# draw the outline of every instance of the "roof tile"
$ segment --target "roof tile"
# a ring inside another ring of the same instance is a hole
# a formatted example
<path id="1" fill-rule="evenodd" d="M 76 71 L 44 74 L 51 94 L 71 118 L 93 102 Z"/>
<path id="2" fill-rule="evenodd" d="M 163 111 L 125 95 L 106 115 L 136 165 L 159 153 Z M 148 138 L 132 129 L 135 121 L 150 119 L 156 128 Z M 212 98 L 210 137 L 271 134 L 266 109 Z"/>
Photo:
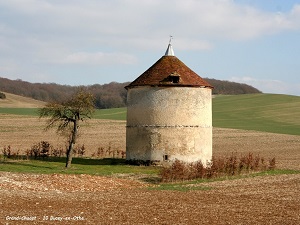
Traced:
<path id="1" fill-rule="evenodd" d="M 202 87 L 213 88 L 213 86 L 211 85 L 189 68 L 181 61 L 175 56 L 167 55 L 163 56 L 147 70 L 141 75 L 131 83 L 125 87 L 127 89 L 139 86 L 179 86 L 198 87 Z"/>

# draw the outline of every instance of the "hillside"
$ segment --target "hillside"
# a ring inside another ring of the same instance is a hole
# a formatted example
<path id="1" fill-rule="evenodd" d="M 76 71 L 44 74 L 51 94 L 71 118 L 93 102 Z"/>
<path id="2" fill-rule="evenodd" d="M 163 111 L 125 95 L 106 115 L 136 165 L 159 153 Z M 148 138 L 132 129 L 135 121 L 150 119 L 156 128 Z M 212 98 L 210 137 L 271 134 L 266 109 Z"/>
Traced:
<path id="1" fill-rule="evenodd" d="M 51 101 L 59 101 L 63 100 L 75 92 L 78 87 L 75 86 L 61 85 L 53 83 L 30 83 L 25 81 L 19 80 L 12 80 L 0 77 L 0 91 L 14 94 L 27 97 L 46 102 Z M 86 86 L 80 86 L 84 87 L 94 94 L 96 101 L 96 107 L 102 109 L 107 108 L 111 108 L 126 107 L 126 90 L 123 88 L 130 83 L 128 82 L 122 83 L 112 82 L 104 85 L 97 84 Z M 210 84 L 214 86 L 213 93 L 214 95 L 221 94 L 241 94 L 262 93 L 254 87 L 248 85 L 232 82 L 213 79 L 205 78 Z"/>
<path id="2" fill-rule="evenodd" d="M 3 93 L 5 94 L 6 98 L 4 99 L 0 99 L 0 108 L 37 108 L 41 107 L 45 105 L 45 102 L 44 102 L 30 98 L 17 95 L 4 92 Z"/>
<path id="3" fill-rule="evenodd" d="M 300 97 L 298 96 L 283 95 L 277 94 L 252 94 L 250 95 L 217 96 L 213 100 L 213 126 L 215 127 L 230 128 L 261 131 L 276 133 L 300 135 Z"/>

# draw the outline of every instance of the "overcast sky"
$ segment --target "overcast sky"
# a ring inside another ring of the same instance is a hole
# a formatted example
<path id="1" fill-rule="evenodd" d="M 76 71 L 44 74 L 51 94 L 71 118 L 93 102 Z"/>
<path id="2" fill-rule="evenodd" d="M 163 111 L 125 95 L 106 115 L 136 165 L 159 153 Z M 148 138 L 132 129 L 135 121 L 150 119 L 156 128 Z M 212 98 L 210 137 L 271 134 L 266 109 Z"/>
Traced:
<path id="1" fill-rule="evenodd" d="M 169 35 L 173 36 L 172 45 L 176 56 L 199 75 L 205 77 L 247 83 L 266 93 L 278 93 L 300 95 L 300 0 L 186 0 L 0 0 L 0 77 L 34 82 L 76 85 L 102 84 L 114 81 L 119 82 L 132 81 L 152 65 L 165 53 L 169 40 Z"/>

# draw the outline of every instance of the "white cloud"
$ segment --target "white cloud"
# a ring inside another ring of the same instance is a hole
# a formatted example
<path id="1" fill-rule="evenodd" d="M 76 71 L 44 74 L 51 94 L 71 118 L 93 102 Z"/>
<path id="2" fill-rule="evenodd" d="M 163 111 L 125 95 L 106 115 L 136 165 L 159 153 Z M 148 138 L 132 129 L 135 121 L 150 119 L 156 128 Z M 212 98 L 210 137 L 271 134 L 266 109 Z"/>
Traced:
<path id="1" fill-rule="evenodd" d="M 82 52 L 79 52 L 71 54 L 68 55 L 60 61 L 56 61 L 57 63 L 68 64 L 76 64 L 93 65 L 110 64 L 108 65 L 121 64 L 134 64 L 138 61 L 137 60 L 134 56 L 128 54 L 122 53 L 108 53 L 98 52 L 94 53 Z"/>
<path id="2" fill-rule="evenodd" d="M 296 5 L 295 5 L 291 11 L 287 16 L 288 19 L 292 25 L 291 28 L 298 29 L 300 29 L 300 4 Z"/>
<path id="3" fill-rule="evenodd" d="M 211 47 L 211 40 L 228 38 L 242 40 L 283 31 L 289 29 L 300 29 L 300 5 L 295 5 L 291 11 L 286 13 L 277 13 L 265 12 L 249 6 L 239 5 L 231 0 L 172 0 L 154 0 L 148 1 L 130 0 L 98 1 L 94 0 L 86 1 L 74 1 L 26 0 L 21 1 L 11 0 L 9 1 L 0 1 L 0 4 L 8 9 L 8 15 L 20 17 L 20 21 L 11 25 L 16 26 L 25 25 L 20 28 L 20 32 L 33 32 L 26 35 L 32 35 L 36 34 L 38 38 L 44 38 L 50 41 L 60 38 L 67 38 L 79 41 L 86 40 L 92 40 L 94 44 L 105 45 L 112 47 L 122 47 L 120 43 L 110 41 L 116 39 L 123 43 L 123 48 L 131 46 L 137 48 L 141 45 L 142 50 L 147 45 L 151 49 L 159 41 L 171 34 L 176 38 L 190 42 L 199 49 L 206 49 Z M 187 45 L 180 42 L 179 48 L 188 49 Z M 145 39 L 149 39 L 146 43 L 138 44 Z"/>

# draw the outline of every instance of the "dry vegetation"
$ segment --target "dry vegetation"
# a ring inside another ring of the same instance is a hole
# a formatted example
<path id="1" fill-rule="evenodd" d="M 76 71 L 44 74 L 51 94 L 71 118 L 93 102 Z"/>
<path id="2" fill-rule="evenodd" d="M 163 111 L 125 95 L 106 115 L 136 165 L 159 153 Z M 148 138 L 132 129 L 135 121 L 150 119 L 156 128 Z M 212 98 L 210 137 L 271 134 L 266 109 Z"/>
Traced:
<path id="1" fill-rule="evenodd" d="M 185 192 L 148 190 L 147 184 L 138 180 L 124 179 L 113 177 L 96 177 L 88 175 L 41 175 L 0 172 L 0 224 L 297 224 L 300 220 L 300 174 L 257 177 L 234 180 L 217 181 L 198 185 L 211 188 L 210 190 L 197 190 Z M 300 169 L 300 136 L 275 134 L 241 130 L 213 128 L 213 147 L 215 157 L 229 155 L 233 152 L 237 154 L 247 154 L 251 152 L 265 158 L 276 157 L 277 168 Z M 58 136 L 55 131 L 43 132 L 45 121 L 32 117 L 1 115 L 0 120 L 0 149 L 9 144 L 14 151 L 24 151 L 40 141 L 48 141 L 54 146 L 65 146 L 64 138 Z M 77 145 L 85 144 L 86 156 L 90 156 L 100 148 L 125 150 L 125 121 L 91 120 L 80 128 L 82 132 Z M 32 221 L 8 220 L 13 216 L 37 217 Z M 60 217 L 65 220 L 60 222 L 52 220 Z M 48 220 L 43 220 L 44 216 L 48 216 Z M 65 221 L 69 216 L 71 221 Z"/>
<path id="2" fill-rule="evenodd" d="M 32 108 L 36 108 L 41 107 L 45 105 L 45 102 L 24 97 L 17 95 L 12 94 L 4 92 L 2 93 L 4 93 L 6 97 L 5 99 L 1 99 L 1 103 L 0 107 L 5 108 L 27 108 L 25 107 Z"/>

